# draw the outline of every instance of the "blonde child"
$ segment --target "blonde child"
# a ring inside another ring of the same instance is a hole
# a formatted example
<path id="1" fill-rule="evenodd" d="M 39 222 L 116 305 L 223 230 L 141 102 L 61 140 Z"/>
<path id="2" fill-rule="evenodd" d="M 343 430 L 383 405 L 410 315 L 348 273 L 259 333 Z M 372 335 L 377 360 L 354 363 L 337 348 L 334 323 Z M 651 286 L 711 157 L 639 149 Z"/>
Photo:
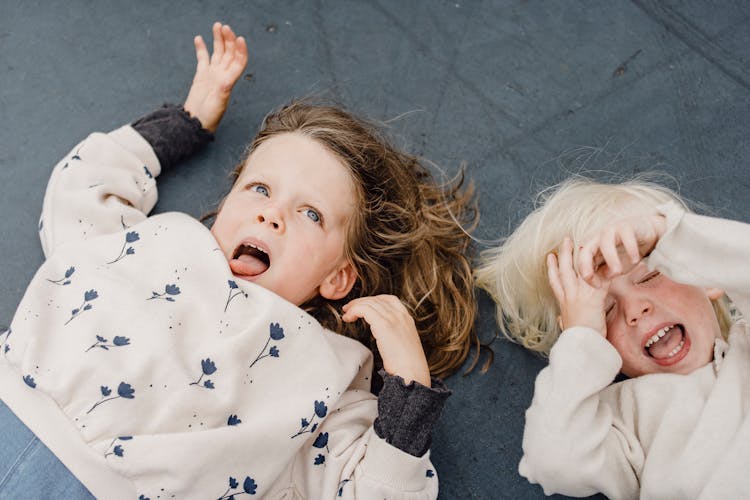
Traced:
<path id="1" fill-rule="evenodd" d="M 750 457 L 750 331 L 743 320 L 732 325 L 722 298 L 724 290 L 742 313 L 750 312 L 750 275 L 748 271 L 750 225 L 693 214 L 675 193 L 661 185 L 637 180 L 609 185 L 582 178 L 574 178 L 544 193 L 541 203 L 500 247 L 485 254 L 476 276 L 497 302 L 498 319 L 505 334 L 533 351 L 549 354 L 549 365 L 538 374 L 532 403 L 527 412 L 519 472 L 531 482 L 540 484 L 545 492 L 584 497 L 601 491 L 610 498 L 742 498 L 750 491 L 750 480 L 744 469 Z M 625 380 L 614 382 L 620 372 Z"/>
<path id="2" fill-rule="evenodd" d="M 31 429 L 73 474 L 42 464 L 22 451 L 8 446 L 0 457 L 4 476 L 0 496 L 28 495 L 31 486 L 48 495 L 76 490 L 74 477 L 100 498 L 232 498 L 243 493 L 268 498 L 436 498 L 438 482 L 429 458 L 430 433 L 449 391 L 430 374 L 444 375 L 458 368 L 469 348 L 474 305 L 465 251 L 469 240 L 455 222 L 471 222 L 471 194 L 456 185 L 441 190 L 415 158 L 396 151 L 370 126 L 339 109 L 297 101 L 269 115 L 235 171 L 235 184 L 222 202 L 210 231 L 186 214 L 168 213 L 146 217 L 157 200 L 155 176 L 212 139 L 247 59 L 246 42 L 225 25 L 215 23 L 213 55 L 196 36 L 197 70 L 185 107 L 167 106 L 109 134 L 91 134 L 55 167 L 45 197 L 39 232 L 47 259 L 31 283 L 2 342 L 0 397 L 21 420 L 17 422 L 2 404 L 2 427 L 8 440 Z M 372 352 L 350 336 L 376 348 L 382 362 L 383 387 L 378 401 L 370 392 L 373 363 Z"/>

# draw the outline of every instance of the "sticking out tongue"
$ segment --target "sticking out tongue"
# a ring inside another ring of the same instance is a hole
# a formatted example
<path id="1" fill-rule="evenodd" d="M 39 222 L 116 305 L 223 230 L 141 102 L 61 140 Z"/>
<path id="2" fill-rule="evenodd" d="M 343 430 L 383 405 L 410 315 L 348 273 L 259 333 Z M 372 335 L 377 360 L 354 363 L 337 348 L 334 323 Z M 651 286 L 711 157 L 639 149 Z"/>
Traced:
<path id="1" fill-rule="evenodd" d="M 235 252 L 234 258 L 228 262 L 232 271 L 235 275 L 252 277 L 260 274 L 266 271 L 270 265 L 270 261 L 267 254 L 251 246 L 241 245 Z"/>
<path id="2" fill-rule="evenodd" d="M 672 328 L 657 342 L 647 349 L 649 353 L 653 358 L 660 359 L 665 359 L 680 343 L 684 337 L 684 333 L 681 326 L 676 325 L 676 326 Z"/>

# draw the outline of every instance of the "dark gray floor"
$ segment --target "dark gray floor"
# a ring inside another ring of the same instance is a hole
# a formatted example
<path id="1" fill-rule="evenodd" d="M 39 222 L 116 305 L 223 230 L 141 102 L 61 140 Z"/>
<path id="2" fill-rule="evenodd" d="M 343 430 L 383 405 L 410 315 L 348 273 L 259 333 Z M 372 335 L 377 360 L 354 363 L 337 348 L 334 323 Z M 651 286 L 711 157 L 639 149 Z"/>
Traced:
<path id="1" fill-rule="evenodd" d="M 227 186 L 227 173 L 267 111 L 293 97 L 312 93 L 333 96 L 360 113 L 391 122 L 392 131 L 404 147 L 428 157 L 452 174 L 463 161 L 480 188 L 482 219 L 477 235 L 486 244 L 506 234 L 529 209 L 531 196 L 542 187 L 583 169 L 627 173 L 656 169 L 672 174 L 686 196 L 714 207 L 719 215 L 750 221 L 750 201 L 747 197 L 750 119 L 750 3 L 743 0 L 595 1 L 342 1 L 244 0 L 145 2 L 51 2 L 0 0 L 0 211 L 3 215 L 0 245 L 0 324 L 8 324 L 26 286 L 42 259 L 36 228 L 47 177 L 54 162 L 90 131 L 112 129 L 150 110 L 165 100 L 184 100 L 194 66 L 192 37 L 199 33 L 208 38 L 213 19 L 228 22 L 249 40 L 251 55 L 247 78 L 240 81 L 215 143 L 202 155 L 161 179 L 158 211 L 181 210 L 197 216 L 211 207 Z M 534 377 L 545 362 L 504 341 L 494 342 L 495 363 L 486 375 L 454 376 L 447 381 L 454 391 L 434 438 L 433 459 L 441 477 L 441 499 L 542 498 L 542 490 L 517 476 L 524 410 L 530 401 Z M 482 297 L 480 334 L 488 340 L 495 332 L 490 301 Z"/>

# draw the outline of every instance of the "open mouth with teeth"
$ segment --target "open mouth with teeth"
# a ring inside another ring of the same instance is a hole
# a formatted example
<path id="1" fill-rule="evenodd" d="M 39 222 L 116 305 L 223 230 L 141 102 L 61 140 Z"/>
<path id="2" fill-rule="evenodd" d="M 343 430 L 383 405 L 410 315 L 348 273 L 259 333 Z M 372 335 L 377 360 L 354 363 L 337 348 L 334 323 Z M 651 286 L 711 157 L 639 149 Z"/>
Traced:
<path id="1" fill-rule="evenodd" d="M 647 340 L 644 346 L 646 353 L 659 364 L 668 365 L 678 362 L 687 354 L 690 344 L 683 325 L 679 324 L 675 324 L 663 327 Z"/>
<path id="2" fill-rule="evenodd" d="M 249 278 L 257 276 L 265 272 L 270 267 L 270 258 L 267 252 L 263 249 L 251 243 L 243 243 L 236 248 L 229 263 L 231 270 L 236 276 Z"/>

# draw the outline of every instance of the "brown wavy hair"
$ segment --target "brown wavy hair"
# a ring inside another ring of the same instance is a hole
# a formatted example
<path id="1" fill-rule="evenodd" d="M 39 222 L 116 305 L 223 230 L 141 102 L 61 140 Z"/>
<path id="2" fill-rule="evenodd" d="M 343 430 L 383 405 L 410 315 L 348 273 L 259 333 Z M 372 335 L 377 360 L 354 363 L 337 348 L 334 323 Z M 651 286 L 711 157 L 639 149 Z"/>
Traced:
<path id="1" fill-rule="evenodd" d="M 327 328 L 359 340 L 376 354 L 376 366 L 381 366 L 375 343 L 364 320 L 351 323 L 342 322 L 340 310 L 344 303 L 358 297 L 389 294 L 399 297 L 414 318 L 432 375 L 442 378 L 456 371 L 466 359 L 473 345 L 480 347 L 473 327 L 477 308 L 470 263 L 471 232 L 479 220 L 473 186 L 465 181 L 463 167 L 457 176 L 444 184 L 438 184 L 417 157 L 399 151 L 392 146 L 376 125 L 354 116 L 339 107 L 319 104 L 307 99 L 300 99 L 269 113 L 232 174 L 234 181 L 239 177 L 249 156 L 263 142 L 276 135 L 295 132 L 316 140 L 339 158 L 348 168 L 355 184 L 358 207 L 348 227 L 345 255 L 357 272 L 357 281 L 347 296 L 335 302 L 319 296 L 300 306 Z"/>

